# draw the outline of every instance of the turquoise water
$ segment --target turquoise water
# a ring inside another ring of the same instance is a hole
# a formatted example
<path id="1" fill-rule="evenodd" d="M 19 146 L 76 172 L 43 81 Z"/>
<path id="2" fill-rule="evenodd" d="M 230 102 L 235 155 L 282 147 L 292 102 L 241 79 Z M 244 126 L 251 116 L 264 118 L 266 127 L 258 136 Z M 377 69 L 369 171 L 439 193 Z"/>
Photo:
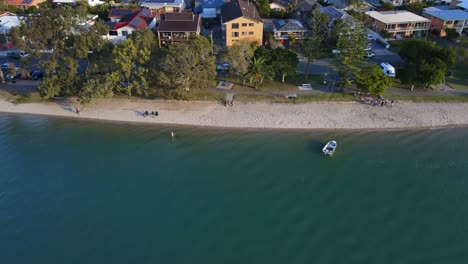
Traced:
<path id="1" fill-rule="evenodd" d="M 173 128 L 77 121 L 43 117 L 0 114 L 0 263 L 468 263 L 468 129 L 462 128 L 413 131 L 371 132 L 347 132 L 331 131 L 297 132 L 249 131 L 191 128 Z M 322 144 L 336 138 L 340 146 L 332 159 L 321 155 Z M 178 135 L 173 142 L 170 138 L 170 130 Z"/>

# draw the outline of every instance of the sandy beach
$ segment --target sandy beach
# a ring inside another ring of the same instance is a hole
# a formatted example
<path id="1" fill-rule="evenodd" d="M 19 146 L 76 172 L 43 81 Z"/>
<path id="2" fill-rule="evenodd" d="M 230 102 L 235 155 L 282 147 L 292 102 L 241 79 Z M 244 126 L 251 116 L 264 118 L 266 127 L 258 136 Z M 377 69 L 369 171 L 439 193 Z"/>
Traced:
<path id="1" fill-rule="evenodd" d="M 468 103 L 426 103 L 396 102 L 394 106 L 374 106 L 352 102 L 344 103 L 332 102 L 296 104 L 242 103 L 238 102 L 230 108 L 215 102 L 192 102 L 148 100 L 123 100 L 119 99 L 99 100 L 83 109 L 79 115 L 73 111 L 78 107 L 82 108 L 76 100 L 59 100 L 55 102 L 43 103 L 14 104 L 0 97 L 0 112 L 11 113 L 24 113 L 86 119 L 139 123 L 169 124 L 214 127 L 249 128 L 300 129 L 385 129 L 412 128 L 468 125 Z M 144 111 L 158 111 L 158 116 L 141 116 Z"/>

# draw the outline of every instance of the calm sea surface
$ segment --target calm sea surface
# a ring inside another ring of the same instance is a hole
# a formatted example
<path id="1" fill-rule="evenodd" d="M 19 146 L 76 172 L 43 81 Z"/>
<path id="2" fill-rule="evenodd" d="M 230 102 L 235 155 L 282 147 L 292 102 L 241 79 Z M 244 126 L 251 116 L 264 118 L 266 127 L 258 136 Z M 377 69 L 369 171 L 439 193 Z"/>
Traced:
<path id="1" fill-rule="evenodd" d="M 43 117 L 0 114 L 0 263 L 217 263 L 380 263 L 468 263 L 468 128 L 410 131 L 372 132 L 348 132 L 326 131 L 303 132 L 243 131 L 214 129 L 162 127 L 77 121 Z M 339 145 L 333 158 L 324 157 L 321 152 L 322 144 L 335 138 Z M 174 130 L 177 136 L 173 142 L 169 132 Z"/>

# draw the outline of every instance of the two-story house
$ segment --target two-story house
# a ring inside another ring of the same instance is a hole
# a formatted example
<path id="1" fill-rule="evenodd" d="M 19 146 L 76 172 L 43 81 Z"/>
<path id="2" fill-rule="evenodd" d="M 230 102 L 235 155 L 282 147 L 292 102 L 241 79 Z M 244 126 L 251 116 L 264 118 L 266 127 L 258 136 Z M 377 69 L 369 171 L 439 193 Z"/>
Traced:
<path id="1" fill-rule="evenodd" d="M 159 23 L 157 28 L 157 32 L 159 41 L 159 47 L 165 46 L 172 43 L 180 41 L 185 41 L 189 40 L 191 36 L 198 35 L 200 34 L 200 30 L 201 18 L 199 15 L 195 15 L 191 12 L 185 12 L 183 13 L 168 13 L 161 15 Z"/>
<path id="2" fill-rule="evenodd" d="M 226 46 L 230 46 L 241 41 L 246 41 L 254 43 L 259 46 L 262 46 L 263 36 L 263 22 L 255 6 L 251 1 L 243 0 L 231 0 L 223 5 L 221 9 L 221 19 L 223 35 Z"/>
<path id="3" fill-rule="evenodd" d="M 125 40 L 133 31 L 137 30 L 150 29 L 154 28 L 156 24 L 155 13 L 148 9 L 141 9 L 136 8 L 132 9 L 111 9 L 111 10 L 108 16 L 110 20 L 109 27 L 109 31 L 105 38 L 115 43 Z"/>
<path id="4" fill-rule="evenodd" d="M 389 33 L 390 38 L 418 38 L 427 36 L 431 23 L 429 19 L 420 16 L 410 12 L 401 10 L 403 11 L 381 11 L 383 12 L 371 11 L 365 13 L 371 18 L 368 24 L 370 29 L 379 33 L 385 31 Z"/>
<path id="5" fill-rule="evenodd" d="M 225 0 L 195 0 L 195 5 L 194 12 L 199 13 L 199 15 L 203 18 L 216 18 L 221 12 L 221 8 L 222 6 L 225 2 Z"/>
<path id="6" fill-rule="evenodd" d="M 294 39 L 295 42 L 300 43 L 304 39 L 308 38 L 308 31 L 304 27 L 300 21 L 292 19 L 263 19 L 265 32 L 271 32 L 276 40 L 279 40 L 284 43 Z"/>
<path id="7" fill-rule="evenodd" d="M 446 35 L 445 29 L 450 28 L 454 28 L 460 35 L 464 32 L 468 32 L 468 12 L 461 10 L 443 10 L 433 7 L 424 9 L 423 16 L 431 20 L 431 31 L 436 30 L 441 37 L 447 36 Z"/>
<path id="8" fill-rule="evenodd" d="M 171 12 L 182 12 L 186 7 L 185 1 L 183 0 L 144 0 L 140 5 L 141 7 L 151 9 L 157 11 L 158 13 Z"/>

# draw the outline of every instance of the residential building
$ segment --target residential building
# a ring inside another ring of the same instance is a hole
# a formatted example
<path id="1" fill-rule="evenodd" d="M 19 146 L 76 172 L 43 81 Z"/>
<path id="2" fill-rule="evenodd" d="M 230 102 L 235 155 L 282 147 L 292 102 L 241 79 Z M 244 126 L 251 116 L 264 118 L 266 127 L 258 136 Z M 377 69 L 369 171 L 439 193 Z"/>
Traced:
<path id="1" fill-rule="evenodd" d="M 468 12 L 461 10 L 442 10 L 432 7 L 430 8 L 426 8 L 423 12 L 423 16 L 427 18 L 431 21 L 431 31 L 437 31 L 440 36 L 442 37 L 446 36 L 445 28 L 454 28 L 461 35 L 464 31 L 468 33 Z"/>
<path id="2" fill-rule="evenodd" d="M 195 0 L 195 5 L 194 12 L 199 13 L 199 15 L 203 18 L 216 18 L 221 12 L 221 8 L 222 6 L 225 2 L 225 0 Z"/>
<path id="3" fill-rule="evenodd" d="M 136 8 L 132 9 L 111 9 L 111 10 L 108 16 L 111 22 L 109 24 L 110 29 L 108 34 L 104 37 L 113 42 L 119 42 L 125 40 L 133 31 L 137 30 L 150 29 L 154 28 L 156 24 L 155 14 L 156 13 L 148 9 L 139 9 Z"/>
<path id="4" fill-rule="evenodd" d="M 308 38 L 308 32 L 306 28 L 302 25 L 300 21 L 292 19 L 263 19 L 264 26 L 264 30 L 268 32 L 272 32 L 275 39 L 283 42 L 289 41 L 292 36 L 296 42 L 301 42 L 301 40 Z"/>
<path id="5" fill-rule="evenodd" d="M 333 25 L 335 20 L 340 19 L 344 21 L 350 26 L 354 28 L 355 22 L 352 16 L 349 15 L 349 14 L 342 10 L 335 8 L 337 7 L 332 6 L 328 6 L 324 7 L 321 7 L 319 12 L 327 14 L 330 19 L 328 23 L 328 27 L 331 28 Z"/>
<path id="6" fill-rule="evenodd" d="M 15 27 L 20 26 L 21 21 L 19 19 L 17 15 L 9 12 L 5 12 L 1 14 L 0 15 L 0 34 L 2 34 L 7 35 L 11 28 Z"/>
<path id="7" fill-rule="evenodd" d="M 147 8 L 158 11 L 159 13 L 170 12 L 182 12 L 186 7 L 185 1 L 183 0 L 145 0 L 139 5 L 142 7 Z"/>
<path id="8" fill-rule="evenodd" d="M 221 20 L 223 35 L 226 46 L 231 46 L 240 41 L 248 41 L 261 46 L 263 41 L 263 22 L 255 6 L 252 2 L 244 0 L 229 0 L 231 1 L 224 4 L 221 9 Z"/>
<path id="9" fill-rule="evenodd" d="M 468 10 L 468 0 L 451 0 L 450 3 L 450 7 L 454 9 L 459 8 L 464 10 Z"/>
<path id="10" fill-rule="evenodd" d="M 81 0 L 53 0 L 52 2 L 59 5 L 76 5 L 77 1 L 83 1 Z M 105 4 L 106 2 L 98 0 L 87 0 L 88 4 L 88 5 L 93 7 L 101 4 Z"/>
<path id="11" fill-rule="evenodd" d="M 378 33 L 385 31 L 389 33 L 390 38 L 409 38 L 411 37 L 416 38 L 423 37 L 427 36 L 431 23 L 429 19 L 420 16 L 407 11 L 383 11 L 382 12 L 370 11 L 365 13 L 371 18 L 368 24 L 370 29 Z"/>
<path id="12" fill-rule="evenodd" d="M 6 5 L 17 6 L 15 7 L 26 9 L 33 6 L 38 7 L 39 4 L 44 2 L 47 0 L 3 0 L 4 4 Z"/>
<path id="13" fill-rule="evenodd" d="M 161 15 L 159 23 L 157 29 L 158 38 L 160 47 L 176 42 L 189 40 L 191 36 L 200 35 L 200 30 L 201 18 L 199 15 L 195 15 L 191 12 L 185 12 L 181 13 L 168 13 Z"/>
<path id="14" fill-rule="evenodd" d="M 392 6 L 399 6 L 406 5 L 412 3 L 420 2 L 423 0 L 383 0 L 383 2 L 388 2 L 392 4 L 394 5 Z"/>
<path id="15" fill-rule="evenodd" d="M 277 0 L 270 2 L 270 9 L 273 11 L 281 11 L 286 12 L 287 10 L 287 4 L 285 4 Z"/>

